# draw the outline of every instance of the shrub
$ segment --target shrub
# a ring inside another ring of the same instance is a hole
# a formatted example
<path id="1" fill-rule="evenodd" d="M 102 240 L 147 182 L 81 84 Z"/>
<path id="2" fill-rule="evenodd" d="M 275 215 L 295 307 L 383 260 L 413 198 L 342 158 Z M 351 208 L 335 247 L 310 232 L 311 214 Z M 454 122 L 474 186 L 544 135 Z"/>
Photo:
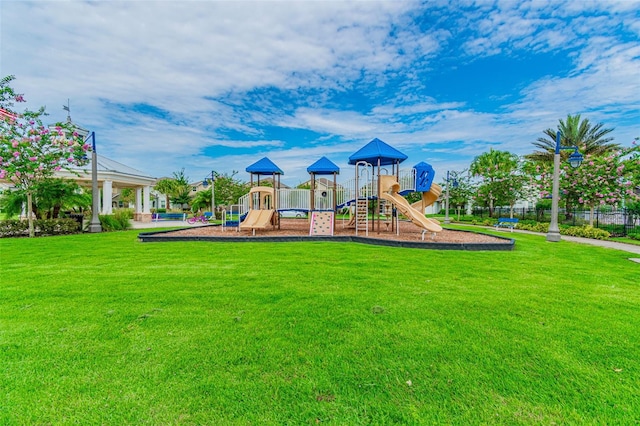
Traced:
<path id="1" fill-rule="evenodd" d="M 111 215 L 99 215 L 100 222 L 102 227 L 103 231 L 115 231 L 126 230 L 131 227 L 130 220 L 131 213 L 127 210 L 120 210 Z"/>
<path id="2" fill-rule="evenodd" d="M 585 226 L 575 226 L 561 229 L 560 232 L 561 234 L 571 236 L 589 238 L 596 239 L 605 240 L 609 238 L 611 234 L 604 230 L 592 227 L 592 226 L 587 225 Z"/>
<path id="3" fill-rule="evenodd" d="M 70 234 L 78 233 L 82 230 L 80 224 L 74 219 L 57 219 L 35 220 L 34 224 L 35 236 L 46 236 Z M 6 220 L 0 222 L 0 237 L 16 237 L 29 235 L 28 226 L 28 221 L 24 220 Z"/>
<path id="4" fill-rule="evenodd" d="M 546 233 L 548 232 L 549 224 L 544 222 L 528 221 L 519 221 L 517 228 L 523 230 L 529 230 L 527 231 Z"/>
<path id="5" fill-rule="evenodd" d="M 631 233 L 627 234 L 627 237 L 634 240 L 640 240 L 640 233 Z"/>
<path id="6" fill-rule="evenodd" d="M 27 221 L 17 220 L 4 220 L 0 222 L 0 237 L 28 236 L 28 225 Z"/>
<path id="7" fill-rule="evenodd" d="M 134 215 L 133 209 L 119 209 L 114 212 L 114 217 L 115 215 L 118 219 L 119 220 L 123 220 L 121 219 L 125 218 L 128 220 L 133 219 Z"/>

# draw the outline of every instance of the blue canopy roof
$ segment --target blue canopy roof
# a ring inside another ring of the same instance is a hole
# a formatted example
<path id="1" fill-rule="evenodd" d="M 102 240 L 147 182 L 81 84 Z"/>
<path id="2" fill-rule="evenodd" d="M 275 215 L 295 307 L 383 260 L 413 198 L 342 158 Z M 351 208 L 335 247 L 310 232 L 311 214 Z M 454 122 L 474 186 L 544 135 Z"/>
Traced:
<path id="1" fill-rule="evenodd" d="M 336 173 L 339 174 L 340 168 L 328 158 L 324 156 L 307 168 L 307 172 L 321 175 L 324 174 L 332 174 Z"/>
<path id="2" fill-rule="evenodd" d="M 407 156 L 379 139 L 375 138 L 355 153 L 349 157 L 349 164 L 353 165 L 360 161 L 365 161 L 373 165 L 377 165 L 380 159 L 380 165 L 387 165 L 399 163 L 407 159 Z"/>
<path id="3" fill-rule="evenodd" d="M 246 172 L 254 174 L 263 175 L 284 174 L 282 170 L 277 166 L 269 159 L 265 157 L 260 160 L 246 168 Z"/>

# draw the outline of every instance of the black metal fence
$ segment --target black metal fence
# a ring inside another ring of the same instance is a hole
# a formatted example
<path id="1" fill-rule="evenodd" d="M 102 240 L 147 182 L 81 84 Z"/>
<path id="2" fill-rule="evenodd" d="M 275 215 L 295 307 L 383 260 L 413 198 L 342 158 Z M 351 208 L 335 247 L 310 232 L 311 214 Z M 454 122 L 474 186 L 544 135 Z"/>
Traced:
<path id="1" fill-rule="evenodd" d="M 593 226 L 610 232 L 612 236 L 626 236 L 630 234 L 640 234 L 640 215 L 637 211 L 633 211 L 629 209 L 612 209 L 595 209 L 593 213 Z M 588 210 L 574 209 L 570 210 L 560 209 L 558 220 L 559 224 L 563 224 L 571 226 L 578 226 L 589 224 L 591 220 L 591 212 Z M 547 210 L 531 208 L 515 208 L 513 211 L 513 216 L 522 220 L 534 220 L 540 222 L 550 222 L 551 214 L 551 210 Z M 510 209 L 505 207 L 494 208 L 492 217 L 496 218 L 503 217 L 509 217 L 510 213 Z M 486 218 L 490 217 L 488 208 L 475 208 L 472 213 L 475 216 Z"/>

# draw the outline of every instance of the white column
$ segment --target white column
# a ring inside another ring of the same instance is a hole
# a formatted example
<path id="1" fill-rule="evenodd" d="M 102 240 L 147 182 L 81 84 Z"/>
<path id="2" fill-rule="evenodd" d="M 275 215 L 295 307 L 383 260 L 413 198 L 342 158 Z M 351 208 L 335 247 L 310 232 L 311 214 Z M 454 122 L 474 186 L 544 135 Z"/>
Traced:
<path id="1" fill-rule="evenodd" d="M 112 204 L 113 194 L 112 181 L 106 179 L 103 184 L 103 197 L 102 214 L 112 214 Z"/>
<path id="2" fill-rule="evenodd" d="M 146 185 L 143 189 L 144 200 L 143 201 L 143 213 L 151 213 L 150 206 L 150 193 L 151 187 Z"/>
<path id="3" fill-rule="evenodd" d="M 140 187 L 136 188 L 135 208 L 135 213 L 142 213 L 142 189 L 143 188 Z"/>

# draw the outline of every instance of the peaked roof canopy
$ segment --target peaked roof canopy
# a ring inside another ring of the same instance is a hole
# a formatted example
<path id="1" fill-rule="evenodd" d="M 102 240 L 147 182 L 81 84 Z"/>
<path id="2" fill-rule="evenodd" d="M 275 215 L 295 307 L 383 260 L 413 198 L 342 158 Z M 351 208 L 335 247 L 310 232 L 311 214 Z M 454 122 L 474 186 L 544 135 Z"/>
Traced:
<path id="1" fill-rule="evenodd" d="M 327 175 L 336 173 L 339 174 L 340 168 L 328 158 L 324 156 L 318 160 L 307 168 L 307 172 L 320 175 Z"/>
<path id="2" fill-rule="evenodd" d="M 140 186 L 154 185 L 157 179 L 148 175 L 143 172 L 103 156 L 96 154 L 97 162 L 97 175 L 98 181 L 109 180 L 121 186 L 126 187 L 127 185 Z M 82 182 L 91 182 L 92 168 L 90 162 L 86 165 L 82 166 L 71 166 L 72 171 L 62 170 L 55 173 L 54 176 L 67 178 Z"/>
<path id="3" fill-rule="evenodd" d="M 349 157 L 349 164 L 353 165 L 360 161 L 365 161 L 374 165 L 378 165 L 378 160 L 380 160 L 380 165 L 387 165 L 399 163 L 407 159 L 407 156 L 379 139 L 375 138 L 355 153 Z"/>
<path id="4" fill-rule="evenodd" d="M 265 157 L 260 160 L 246 168 L 246 172 L 254 174 L 263 175 L 284 174 L 282 170 L 277 166 L 269 159 Z"/>

